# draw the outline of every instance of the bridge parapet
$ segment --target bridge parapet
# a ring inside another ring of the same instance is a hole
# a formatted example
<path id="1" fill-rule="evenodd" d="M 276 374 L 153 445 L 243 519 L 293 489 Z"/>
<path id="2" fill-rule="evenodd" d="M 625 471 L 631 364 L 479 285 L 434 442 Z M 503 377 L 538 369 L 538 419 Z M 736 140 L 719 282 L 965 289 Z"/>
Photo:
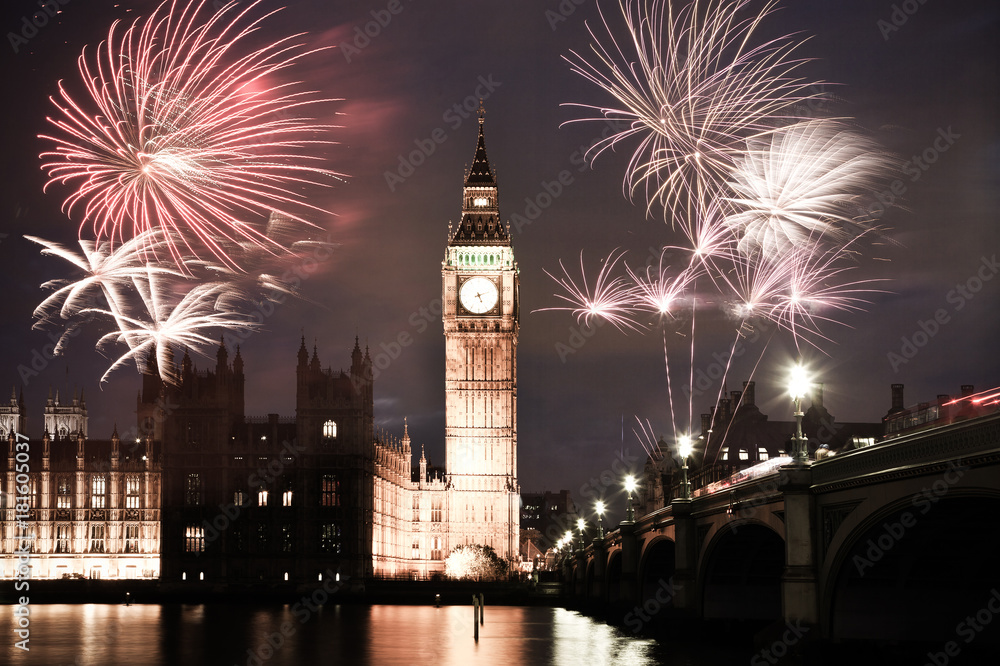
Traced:
<path id="1" fill-rule="evenodd" d="M 826 492 L 854 486 L 869 485 L 943 469 L 949 461 L 961 460 L 966 465 L 995 462 L 1000 455 L 1000 413 L 985 417 L 951 424 L 898 437 L 887 442 L 845 453 L 814 463 L 812 467 L 814 492 Z"/>

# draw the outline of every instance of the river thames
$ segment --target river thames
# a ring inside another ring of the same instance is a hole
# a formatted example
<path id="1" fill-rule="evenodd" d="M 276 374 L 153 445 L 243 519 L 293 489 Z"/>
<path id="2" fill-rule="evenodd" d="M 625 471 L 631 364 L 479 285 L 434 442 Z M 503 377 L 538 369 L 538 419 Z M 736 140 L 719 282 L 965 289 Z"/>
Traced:
<path id="1" fill-rule="evenodd" d="M 54 666 L 115 665 L 172 665 L 297 666 L 306 664 L 409 665 L 464 666 L 470 664 L 646 665 L 659 664 L 694 666 L 749 662 L 750 652 L 717 646 L 667 646 L 650 639 L 639 638 L 573 611 L 550 607 L 487 606 L 478 641 L 474 638 L 473 610 L 470 606 L 330 605 L 313 612 L 300 606 L 258 606 L 235 604 L 179 605 L 31 604 L 30 652 L 14 648 L 12 606 L 0 606 L 0 625 L 11 628 L 0 657 L 0 663 Z"/>

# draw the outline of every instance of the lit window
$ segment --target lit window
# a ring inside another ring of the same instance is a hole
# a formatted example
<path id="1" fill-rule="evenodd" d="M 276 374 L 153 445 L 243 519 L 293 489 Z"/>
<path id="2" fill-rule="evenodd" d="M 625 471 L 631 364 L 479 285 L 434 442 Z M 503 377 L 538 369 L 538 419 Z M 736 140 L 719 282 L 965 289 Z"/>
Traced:
<path id="1" fill-rule="evenodd" d="M 749 454 L 747 450 L 741 449 L 740 449 L 738 454 L 741 461 L 744 461 L 749 460 Z"/>
<path id="2" fill-rule="evenodd" d="M 56 489 L 56 509 L 70 509 L 73 505 L 73 495 L 71 489 L 70 491 L 69 479 L 64 477 L 59 479 L 59 483 Z"/>
<path id="3" fill-rule="evenodd" d="M 57 525 L 56 532 L 56 553 L 70 553 L 70 525 L 66 524 Z"/>
<path id="4" fill-rule="evenodd" d="M 282 494 L 282 506 L 287 507 L 292 506 L 292 500 L 293 490 L 285 490 Z"/>
<path id="5" fill-rule="evenodd" d="M 723 447 L 721 451 L 720 459 L 723 460 L 728 460 L 729 458 L 729 448 L 727 447 Z"/>
<path id="6" fill-rule="evenodd" d="M 135 524 L 130 524 L 126 525 L 125 534 L 125 553 L 139 553 L 139 525 Z"/>
<path id="7" fill-rule="evenodd" d="M 126 477 L 126 509 L 136 509 L 141 508 L 140 483 L 140 479 L 137 477 Z"/>
<path id="8" fill-rule="evenodd" d="M 185 552 L 192 553 L 200 553 L 204 552 L 205 545 L 204 540 L 204 528 L 196 525 L 187 525 L 185 532 Z"/>
<path id="9" fill-rule="evenodd" d="M 432 502 L 431 515 L 431 522 L 441 522 L 442 518 L 442 508 L 440 499 L 436 499 Z"/>
<path id="10" fill-rule="evenodd" d="M 485 197 L 475 197 L 473 201 L 474 206 L 480 207 L 489 205 L 489 199 Z"/>
<path id="11" fill-rule="evenodd" d="M 268 498 L 268 491 L 265 489 L 260 489 L 258 492 L 258 506 L 265 507 L 267 506 Z"/>
<path id="12" fill-rule="evenodd" d="M 90 552 L 95 553 L 105 553 L 105 525 L 91 525 Z"/>
<path id="13" fill-rule="evenodd" d="M 201 492 L 201 485 L 200 474 L 196 473 L 189 473 L 186 478 L 185 501 L 186 505 L 199 505 L 202 503 Z"/>
<path id="14" fill-rule="evenodd" d="M 245 506 L 247 501 L 247 494 L 241 489 L 239 489 L 234 492 L 233 500 L 234 506 L 241 507 Z"/>
<path id="15" fill-rule="evenodd" d="M 339 483 L 336 476 L 331 474 L 327 474 L 322 476 L 321 499 L 322 506 L 331 507 L 340 505 L 339 490 Z"/>
<path id="16" fill-rule="evenodd" d="M 320 535 L 320 548 L 322 552 L 329 553 L 340 553 L 341 547 L 341 531 L 339 525 L 334 523 L 321 524 Z"/>
<path id="17" fill-rule="evenodd" d="M 104 509 L 106 506 L 106 480 L 104 476 L 94 476 L 92 479 L 92 501 L 91 506 L 95 509 Z"/>
<path id="18" fill-rule="evenodd" d="M 758 454 L 760 459 L 758 460 L 765 461 L 769 460 L 769 453 L 766 448 L 760 446 Z"/>
<path id="19" fill-rule="evenodd" d="M 323 425 L 323 437 L 326 439 L 335 439 L 337 436 L 337 424 L 332 420 L 327 420 Z"/>

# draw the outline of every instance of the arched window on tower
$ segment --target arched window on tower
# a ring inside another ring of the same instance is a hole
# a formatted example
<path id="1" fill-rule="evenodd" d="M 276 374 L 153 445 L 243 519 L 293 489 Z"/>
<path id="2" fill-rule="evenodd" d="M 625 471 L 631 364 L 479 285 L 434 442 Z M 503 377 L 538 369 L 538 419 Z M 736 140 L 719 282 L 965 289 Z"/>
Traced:
<path id="1" fill-rule="evenodd" d="M 323 425 L 322 433 L 324 439 L 336 439 L 337 435 L 337 424 L 332 420 L 327 420 Z"/>

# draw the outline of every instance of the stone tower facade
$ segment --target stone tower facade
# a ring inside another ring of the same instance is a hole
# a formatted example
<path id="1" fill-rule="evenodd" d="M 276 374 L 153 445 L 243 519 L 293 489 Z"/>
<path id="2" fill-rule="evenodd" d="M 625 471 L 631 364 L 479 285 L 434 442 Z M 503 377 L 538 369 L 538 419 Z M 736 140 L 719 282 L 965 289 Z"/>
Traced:
<path id="1" fill-rule="evenodd" d="M 492 546 L 502 558 L 518 555 L 519 493 L 516 472 L 516 397 L 517 393 L 516 356 L 519 321 L 518 268 L 514 258 L 509 230 L 500 221 L 497 180 L 486 154 L 484 134 L 484 112 L 481 107 L 479 115 L 479 135 L 474 161 L 466 176 L 463 191 L 462 217 L 457 229 L 451 229 L 442 267 L 442 312 L 446 349 L 446 482 L 449 488 L 450 548 L 463 544 L 480 544 Z"/>

